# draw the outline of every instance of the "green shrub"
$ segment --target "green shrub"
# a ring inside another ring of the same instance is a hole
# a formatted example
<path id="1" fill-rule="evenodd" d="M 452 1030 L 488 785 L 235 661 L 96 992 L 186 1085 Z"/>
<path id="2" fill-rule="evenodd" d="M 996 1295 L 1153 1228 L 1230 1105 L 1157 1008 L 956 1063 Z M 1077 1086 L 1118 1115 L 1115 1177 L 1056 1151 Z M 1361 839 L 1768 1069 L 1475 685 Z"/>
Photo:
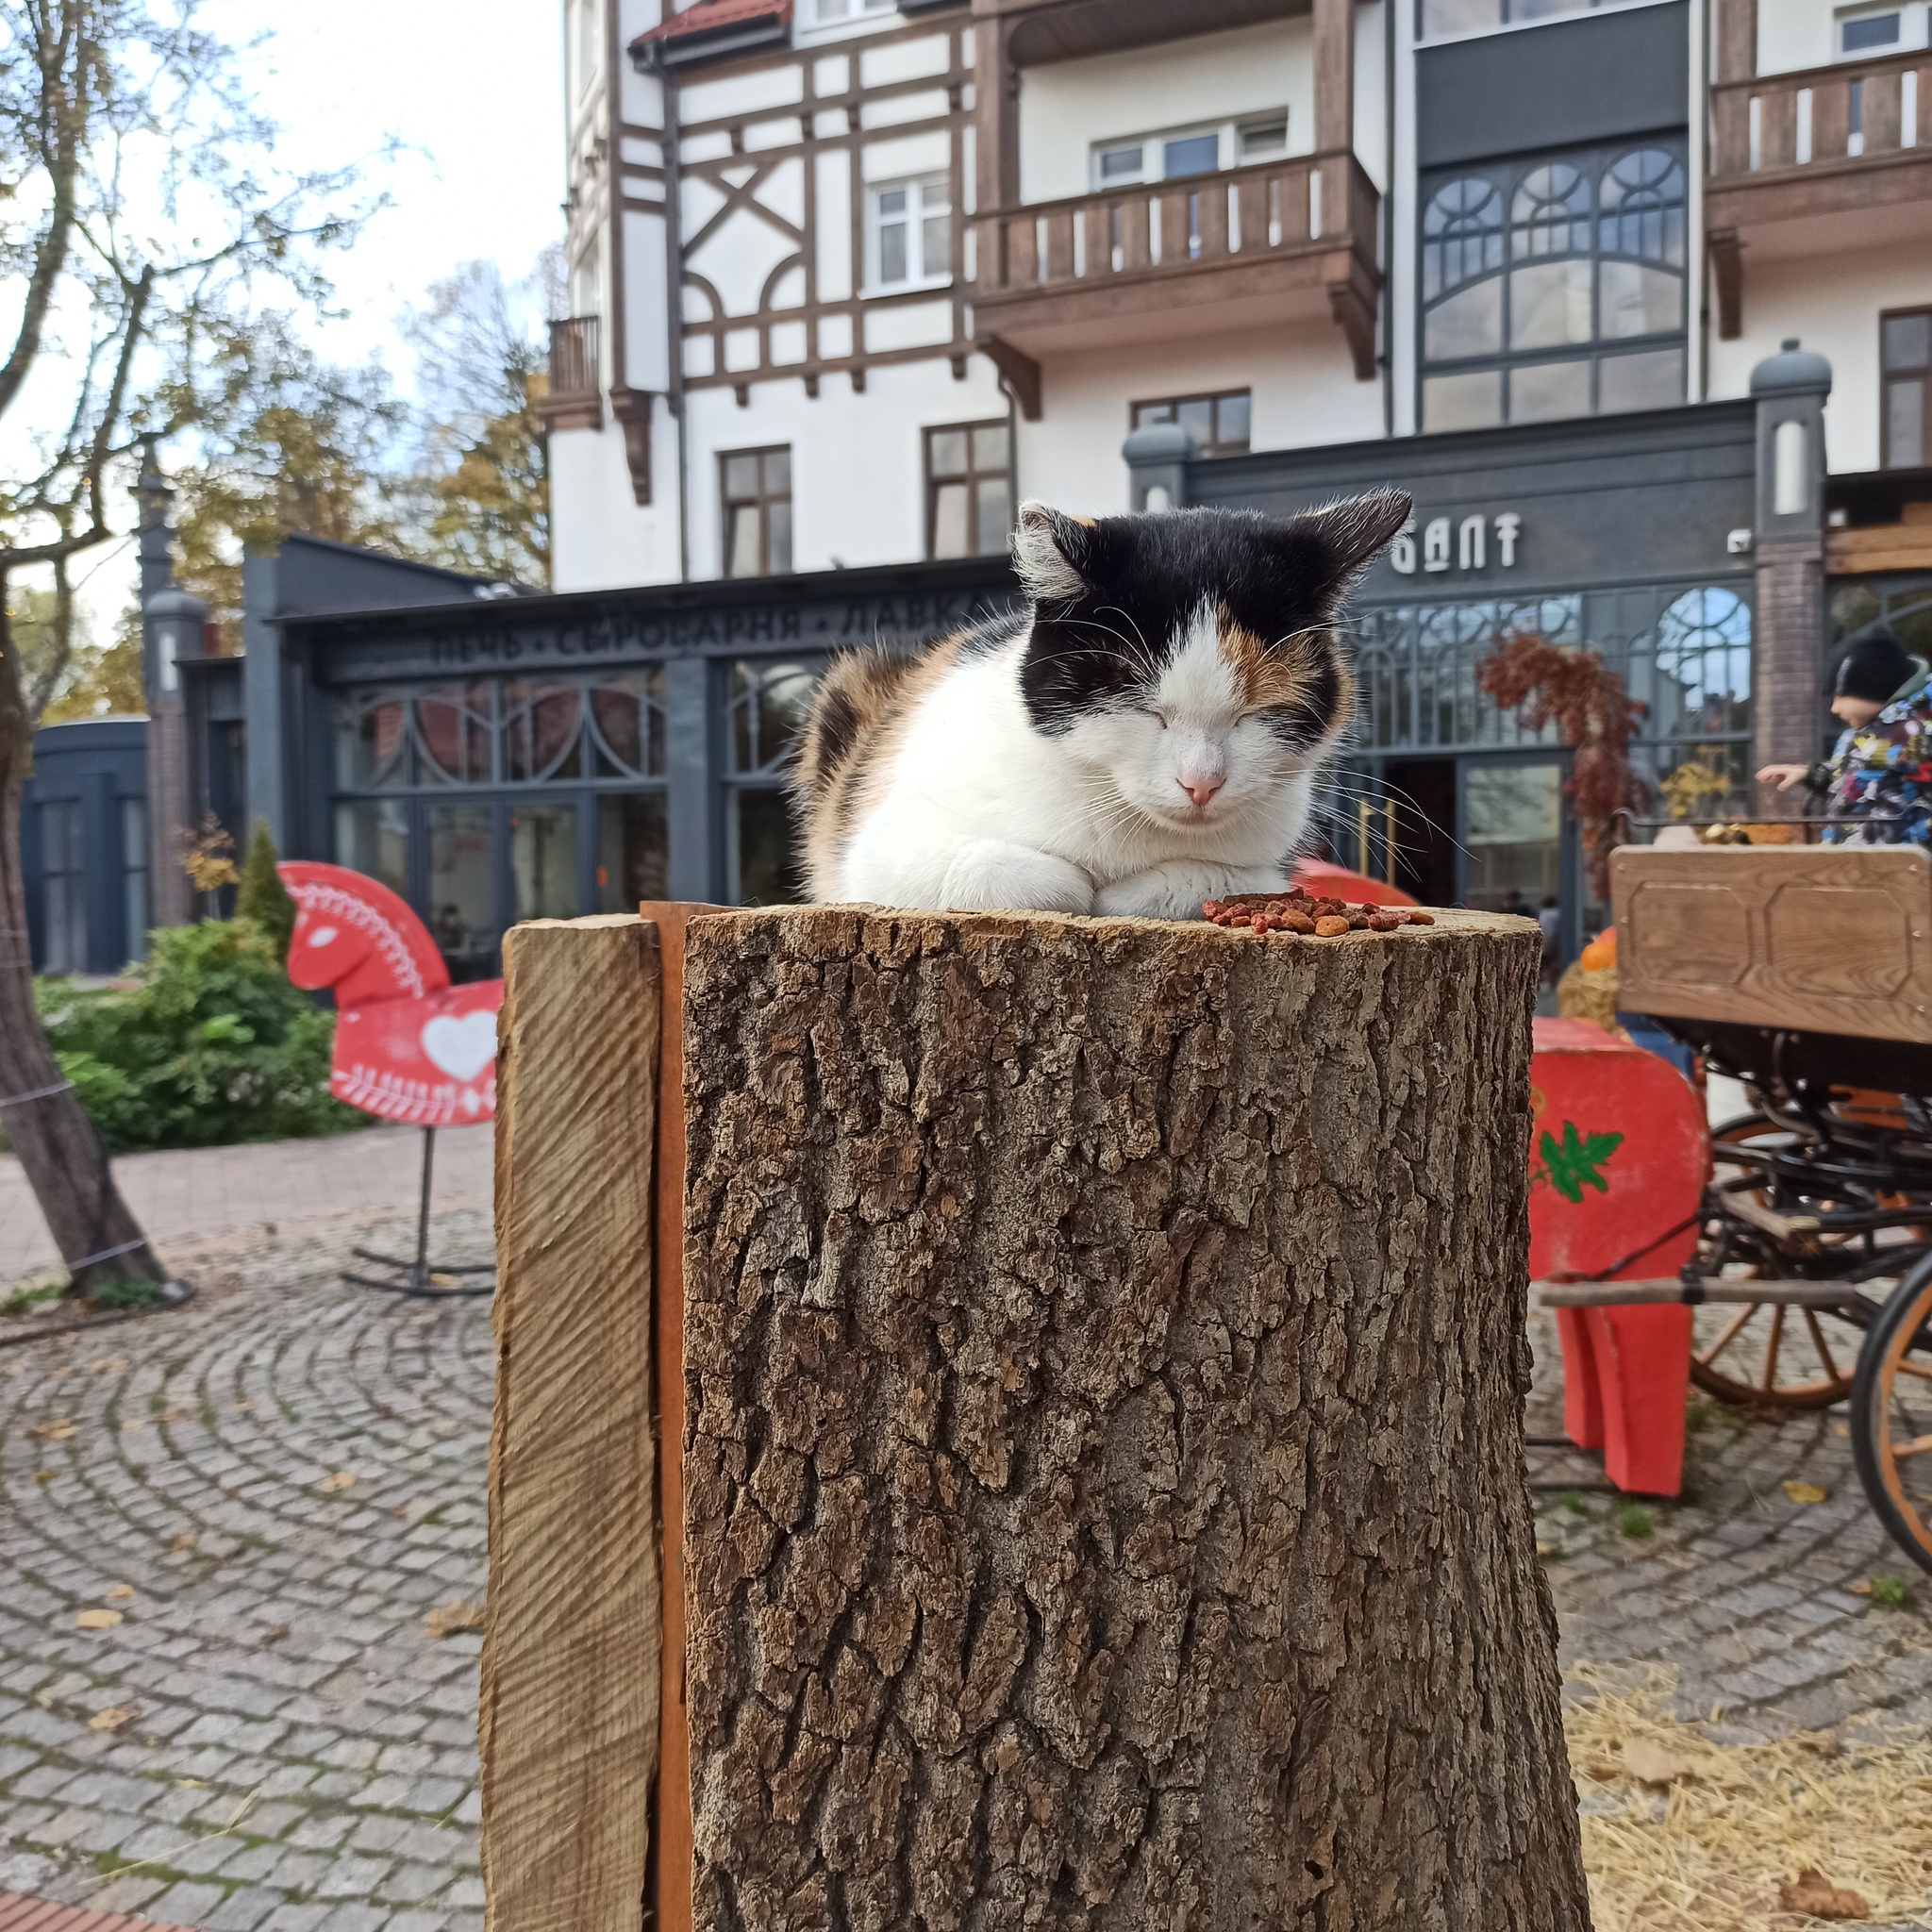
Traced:
<path id="1" fill-rule="evenodd" d="M 234 910 L 237 918 L 250 920 L 268 936 L 279 960 L 285 962 L 297 914 L 295 903 L 278 875 L 275 844 L 266 821 L 257 817 L 241 874 Z"/>
<path id="2" fill-rule="evenodd" d="M 81 992 L 63 980 L 42 981 L 37 990 L 48 1037 L 64 1074 L 115 1151 L 213 1144 L 336 1132 L 367 1124 L 364 1116 L 336 1101 L 326 1091 L 334 1018 L 289 982 L 272 940 L 251 922 L 239 920 L 156 931 L 138 984 L 131 989 Z"/>

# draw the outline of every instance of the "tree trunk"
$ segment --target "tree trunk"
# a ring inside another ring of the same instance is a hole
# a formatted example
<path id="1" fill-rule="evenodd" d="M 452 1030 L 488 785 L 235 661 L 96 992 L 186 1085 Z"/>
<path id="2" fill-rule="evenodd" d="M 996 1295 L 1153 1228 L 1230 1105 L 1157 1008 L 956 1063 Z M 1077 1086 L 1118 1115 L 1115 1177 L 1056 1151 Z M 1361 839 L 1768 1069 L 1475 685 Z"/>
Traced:
<path id="1" fill-rule="evenodd" d="M 109 1280 L 165 1280 L 166 1273 L 119 1193 L 101 1135 L 60 1074 L 34 1008 L 21 845 L 23 788 L 31 768 L 31 730 L 20 666 L 4 614 L 5 575 L 0 573 L 0 1120 L 71 1274 L 69 1293 L 83 1294 Z"/>
<path id="2" fill-rule="evenodd" d="M 685 1563 L 698 1928 L 1318 1927 L 1326 1932 L 1570 1932 L 1590 1923 L 1559 1715 L 1554 1610 L 1538 1563 L 1524 1471 L 1527 1068 L 1541 937 L 1530 922 L 1451 912 L 1435 926 L 1317 943 L 1175 924 L 801 908 L 694 920 L 687 964 Z"/>

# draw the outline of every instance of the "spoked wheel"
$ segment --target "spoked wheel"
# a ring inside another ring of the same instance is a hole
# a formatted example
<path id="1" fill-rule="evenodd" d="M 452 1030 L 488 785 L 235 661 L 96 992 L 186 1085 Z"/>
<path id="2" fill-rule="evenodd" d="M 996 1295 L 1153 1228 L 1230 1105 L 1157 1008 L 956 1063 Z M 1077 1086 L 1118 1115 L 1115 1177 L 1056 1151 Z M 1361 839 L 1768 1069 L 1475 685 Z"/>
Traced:
<path id="1" fill-rule="evenodd" d="M 1893 1540 L 1923 1569 L 1932 1574 L 1932 1255 L 1913 1266 L 1874 1319 L 1860 1354 L 1849 1412 L 1856 1465 L 1872 1507 Z"/>
<path id="2" fill-rule="evenodd" d="M 1881 1304 L 1858 1292 L 1856 1283 L 1875 1274 L 1895 1274 L 1907 1257 L 1860 1256 L 1840 1277 L 1827 1266 L 1824 1277 L 1846 1280 L 1846 1299 L 1843 1307 L 1812 1307 L 1766 1303 L 1708 1307 L 1695 1311 L 1690 1375 L 1701 1390 L 1725 1403 L 1773 1409 L 1807 1410 L 1831 1406 L 1850 1395 L 1863 1333 Z M 1791 1139 L 1790 1131 L 1762 1114 L 1752 1113 L 1728 1121 L 1713 1132 L 1713 1142 L 1735 1144 Z M 1704 1257 L 1707 1272 L 1716 1273 L 1731 1256 L 1710 1252 Z M 1785 1276 L 1790 1271 L 1767 1254 L 1764 1273 Z"/>

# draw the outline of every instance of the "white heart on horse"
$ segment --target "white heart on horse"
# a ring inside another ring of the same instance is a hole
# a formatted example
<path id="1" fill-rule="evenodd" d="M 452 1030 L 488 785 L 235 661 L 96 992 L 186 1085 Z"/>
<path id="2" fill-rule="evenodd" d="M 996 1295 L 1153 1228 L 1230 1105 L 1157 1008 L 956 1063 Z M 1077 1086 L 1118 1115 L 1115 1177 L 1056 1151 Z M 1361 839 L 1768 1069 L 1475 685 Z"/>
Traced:
<path id="1" fill-rule="evenodd" d="M 308 937 L 308 944 L 312 947 L 322 947 L 332 941 L 338 936 L 336 927 L 324 924 L 310 932 Z"/>
<path id="2" fill-rule="evenodd" d="M 442 1013 L 429 1020 L 422 1028 L 420 1039 L 424 1052 L 438 1068 L 452 1078 L 464 1083 L 472 1079 L 493 1060 L 496 1041 L 496 1014 L 489 1010 L 475 1010 L 460 1017 Z"/>

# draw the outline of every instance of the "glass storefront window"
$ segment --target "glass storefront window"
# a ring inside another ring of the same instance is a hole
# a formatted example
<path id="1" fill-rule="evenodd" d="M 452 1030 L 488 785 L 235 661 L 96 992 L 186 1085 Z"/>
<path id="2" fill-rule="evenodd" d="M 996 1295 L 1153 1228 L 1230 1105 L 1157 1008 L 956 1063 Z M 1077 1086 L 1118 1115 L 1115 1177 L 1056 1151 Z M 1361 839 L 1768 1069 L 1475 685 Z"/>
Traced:
<path id="1" fill-rule="evenodd" d="M 1465 841 L 1469 853 L 1465 901 L 1475 908 L 1534 917 L 1546 902 L 1556 903 L 1561 885 L 1563 769 L 1557 760 L 1468 765 L 1462 774 Z"/>
<path id="2" fill-rule="evenodd" d="M 149 927 L 149 867 L 147 803 L 145 797 L 125 797 L 120 801 L 122 821 L 125 944 L 130 959 L 144 959 L 147 953 L 147 935 Z"/>
<path id="3" fill-rule="evenodd" d="M 665 769 L 665 735 L 662 668 L 655 666 L 642 672 L 608 675 L 590 692 L 595 776 L 661 776 Z"/>
<path id="4" fill-rule="evenodd" d="M 582 706 L 579 690 L 572 686 L 538 685 L 512 679 L 502 686 L 504 776 L 509 781 L 556 780 L 582 776 L 578 740 Z"/>
<path id="5" fill-rule="evenodd" d="M 426 810 L 428 924 L 455 979 L 486 978 L 493 974 L 498 931 L 492 878 L 492 811 L 488 805 L 433 804 Z"/>
<path id="6" fill-rule="evenodd" d="M 339 707 L 336 740 L 337 787 L 347 791 L 382 790 L 408 783 L 405 701 L 398 695 L 379 693 L 359 693 L 344 699 Z"/>
<path id="7" fill-rule="evenodd" d="M 336 862 L 375 878 L 407 899 L 409 891 L 408 806 L 392 799 L 339 803 L 336 809 Z"/>
<path id="8" fill-rule="evenodd" d="M 823 667 L 814 664 L 741 660 L 734 664 L 729 704 L 731 771 L 738 775 L 761 775 L 781 770 L 804 727 L 811 697 Z"/>
<path id="9" fill-rule="evenodd" d="M 519 802 L 509 815 L 510 860 L 513 897 L 512 921 L 575 918 L 579 912 L 577 873 L 576 811 L 573 806 L 561 804 L 530 804 Z"/>
<path id="10" fill-rule="evenodd" d="M 418 781 L 480 785 L 491 781 L 491 740 L 493 736 L 491 685 L 480 683 L 469 686 L 436 689 L 418 693 L 413 708 L 419 756 Z"/>
<path id="11" fill-rule="evenodd" d="M 598 910 L 606 912 L 633 912 L 641 901 L 668 898 L 666 797 L 661 791 L 603 796 L 598 801 L 598 854 L 595 878 Z"/>
<path id="12" fill-rule="evenodd" d="M 798 865 L 791 814 L 785 793 L 774 787 L 738 787 L 731 792 L 731 831 L 738 903 L 748 905 L 801 904 L 807 896 Z"/>

